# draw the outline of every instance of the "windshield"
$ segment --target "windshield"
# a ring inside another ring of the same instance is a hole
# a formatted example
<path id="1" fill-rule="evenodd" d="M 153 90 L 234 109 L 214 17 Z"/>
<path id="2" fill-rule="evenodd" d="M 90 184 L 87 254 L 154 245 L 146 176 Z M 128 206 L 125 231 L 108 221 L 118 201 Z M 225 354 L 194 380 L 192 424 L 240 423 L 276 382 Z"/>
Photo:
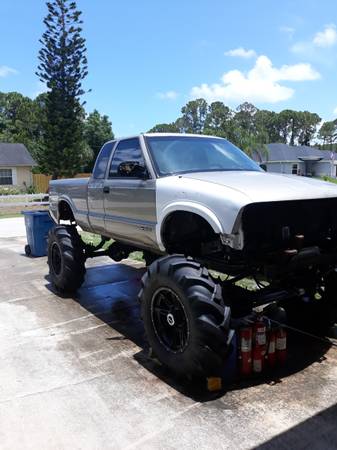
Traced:
<path id="1" fill-rule="evenodd" d="M 147 136 L 146 140 L 157 170 L 160 176 L 190 172 L 219 171 L 261 171 L 260 167 L 243 152 L 225 139 L 202 137 L 174 136 Z"/>

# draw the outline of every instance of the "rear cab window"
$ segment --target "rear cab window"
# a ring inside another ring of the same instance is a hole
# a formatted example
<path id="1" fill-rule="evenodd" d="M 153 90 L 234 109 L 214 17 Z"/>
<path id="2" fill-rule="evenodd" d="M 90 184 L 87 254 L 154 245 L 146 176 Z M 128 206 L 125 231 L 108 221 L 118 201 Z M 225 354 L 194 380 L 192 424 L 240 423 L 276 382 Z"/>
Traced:
<path id="1" fill-rule="evenodd" d="M 125 174 L 122 175 L 119 171 L 119 167 L 122 162 L 127 162 L 131 164 L 133 163 L 137 163 L 145 167 L 145 163 L 141 148 L 140 143 L 138 138 L 131 138 L 120 141 L 115 150 L 111 163 L 109 171 L 109 178 L 122 177 L 126 176 L 130 177 L 137 177 L 137 175 L 130 172 L 129 176 Z"/>
<path id="2" fill-rule="evenodd" d="M 97 158 L 94 169 L 92 175 L 93 179 L 104 179 L 105 177 L 107 167 L 110 157 L 113 148 L 115 144 L 115 141 L 105 143 L 101 150 Z"/>

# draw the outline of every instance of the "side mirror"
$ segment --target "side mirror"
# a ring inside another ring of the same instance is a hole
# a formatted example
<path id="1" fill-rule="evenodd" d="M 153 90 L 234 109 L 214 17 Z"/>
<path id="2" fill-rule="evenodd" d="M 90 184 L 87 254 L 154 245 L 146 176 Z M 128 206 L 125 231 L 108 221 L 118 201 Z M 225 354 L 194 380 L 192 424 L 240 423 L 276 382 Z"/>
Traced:
<path id="1" fill-rule="evenodd" d="M 266 172 L 267 172 L 267 168 L 266 164 L 262 163 L 260 165 L 261 170 L 262 169 Z"/>
<path id="2" fill-rule="evenodd" d="M 148 173 L 146 167 L 142 165 L 137 161 L 125 161 L 121 163 L 120 163 L 118 167 L 118 175 L 122 177 L 132 177 L 136 178 L 147 179 L 148 177 Z"/>

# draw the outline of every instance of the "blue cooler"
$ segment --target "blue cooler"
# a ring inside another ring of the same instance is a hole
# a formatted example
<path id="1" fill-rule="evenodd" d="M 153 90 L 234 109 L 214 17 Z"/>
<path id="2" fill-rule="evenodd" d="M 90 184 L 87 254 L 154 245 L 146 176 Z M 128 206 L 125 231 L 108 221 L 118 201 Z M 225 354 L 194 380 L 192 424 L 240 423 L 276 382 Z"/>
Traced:
<path id="1" fill-rule="evenodd" d="M 25 219 L 25 223 L 27 239 L 28 244 L 25 247 L 25 252 L 27 256 L 45 256 L 47 253 L 47 240 L 49 231 L 55 224 L 51 218 L 48 211 L 22 211 Z"/>

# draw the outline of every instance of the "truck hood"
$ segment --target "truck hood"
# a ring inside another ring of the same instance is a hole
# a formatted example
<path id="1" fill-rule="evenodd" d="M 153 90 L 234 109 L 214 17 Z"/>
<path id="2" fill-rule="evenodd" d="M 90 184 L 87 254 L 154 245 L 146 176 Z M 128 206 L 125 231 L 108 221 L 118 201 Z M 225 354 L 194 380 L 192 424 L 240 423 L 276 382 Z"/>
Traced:
<path id="1" fill-rule="evenodd" d="M 244 195 L 251 202 L 260 202 L 290 200 L 311 199 L 333 197 L 337 197 L 337 185 L 332 183 L 310 178 L 293 175 L 287 175 L 272 173 L 249 171 L 221 171 L 217 172 L 200 172 L 181 175 L 183 179 L 191 179 L 216 185 L 226 187 Z"/>

